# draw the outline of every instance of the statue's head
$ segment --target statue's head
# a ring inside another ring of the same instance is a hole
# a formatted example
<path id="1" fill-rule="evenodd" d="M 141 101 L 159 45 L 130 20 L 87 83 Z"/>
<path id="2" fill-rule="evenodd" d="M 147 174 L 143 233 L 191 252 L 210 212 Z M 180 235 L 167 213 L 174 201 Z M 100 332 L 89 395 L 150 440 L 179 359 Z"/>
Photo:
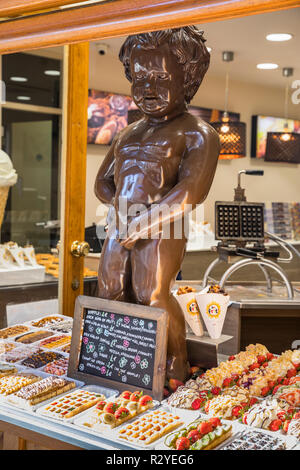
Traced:
<path id="1" fill-rule="evenodd" d="M 119 57 L 124 66 L 126 76 L 132 84 L 132 96 L 138 107 L 146 114 L 161 116 L 168 114 L 177 107 L 189 103 L 197 91 L 209 66 L 210 55 L 204 43 L 203 32 L 192 26 L 153 32 L 129 36 L 121 47 Z"/>

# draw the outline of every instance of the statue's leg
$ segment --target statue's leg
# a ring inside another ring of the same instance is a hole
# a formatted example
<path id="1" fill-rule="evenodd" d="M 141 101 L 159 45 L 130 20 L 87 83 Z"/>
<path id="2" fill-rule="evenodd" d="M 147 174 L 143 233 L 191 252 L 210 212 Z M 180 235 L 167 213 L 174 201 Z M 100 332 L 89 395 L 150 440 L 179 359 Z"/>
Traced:
<path id="1" fill-rule="evenodd" d="M 167 311 L 169 315 L 169 327 L 167 361 L 167 379 L 174 378 L 182 381 L 186 380 L 188 373 L 188 369 L 186 345 L 185 324 L 184 316 L 178 303 L 171 293 L 171 288 L 181 267 L 185 249 L 186 240 L 165 239 L 139 240 L 135 246 L 131 253 L 132 277 L 132 287 L 136 302 L 145 305 L 161 308 Z"/>
<path id="2" fill-rule="evenodd" d="M 98 275 L 98 295 L 99 297 L 111 300 L 130 301 L 132 297 L 131 290 L 131 277 L 130 256 L 130 252 L 121 246 L 119 242 L 115 239 L 107 237 L 104 243 L 100 259 Z"/>

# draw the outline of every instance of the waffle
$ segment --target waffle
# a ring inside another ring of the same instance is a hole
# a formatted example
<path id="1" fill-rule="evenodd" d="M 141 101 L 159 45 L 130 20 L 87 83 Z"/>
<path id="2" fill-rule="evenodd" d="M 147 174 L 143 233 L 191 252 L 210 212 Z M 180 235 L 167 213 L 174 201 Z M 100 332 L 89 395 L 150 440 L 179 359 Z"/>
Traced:
<path id="1" fill-rule="evenodd" d="M 10 327 L 0 330 L 0 339 L 4 339 L 18 335 L 29 331 L 29 327 L 28 327 L 24 325 L 17 325 Z"/>
<path id="2" fill-rule="evenodd" d="M 83 390 L 77 390 L 58 399 L 52 402 L 44 408 L 41 412 L 44 415 L 59 419 L 67 419 L 72 417 L 80 413 L 97 404 L 101 400 L 105 399 L 104 395 Z"/>
<path id="3" fill-rule="evenodd" d="M 285 442 L 279 437 L 274 437 L 258 431 L 252 431 L 248 432 L 244 431 L 239 435 L 227 445 L 223 446 L 221 450 L 285 450 L 286 446 Z"/>
<path id="4" fill-rule="evenodd" d="M 118 437 L 138 445 L 148 445 L 164 436 L 178 427 L 183 424 L 181 418 L 169 412 L 161 410 L 156 410 L 148 413 L 144 416 L 125 426 L 119 430 Z"/>
<path id="5" fill-rule="evenodd" d="M 73 325 L 73 320 L 71 317 L 70 319 L 62 321 L 62 322 L 55 324 L 49 327 L 50 330 L 55 332 L 66 333 L 71 333 Z"/>
<path id="6" fill-rule="evenodd" d="M 232 425 L 223 423 L 217 418 L 212 418 L 208 420 L 198 419 L 181 430 L 168 435 L 165 439 L 164 443 L 168 448 L 176 450 L 208 450 L 216 448 L 218 446 L 232 435 Z"/>
<path id="7" fill-rule="evenodd" d="M 53 315 L 49 316 L 46 316 L 39 320 L 31 322 L 32 326 L 40 328 L 42 327 L 46 327 L 56 325 L 64 321 L 65 321 L 65 319 L 61 317 Z"/>
<path id="8" fill-rule="evenodd" d="M 46 365 L 47 364 L 56 360 L 61 359 L 64 357 L 60 354 L 55 352 L 50 351 L 48 352 L 44 352 L 40 350 L 41 351 L 38 351 L 26 358 L 21 362 L 22 365 L 30 368 L 34 368 L 36 369 Z"/>
<path id="9" fill-rule="evenodd" d="M 52 377 L 50 376 L 39 381 L 26 386 L 21 389 L 10 398 L 10 401 L 18 405 L 28 406 L 32 406 L 68 391 L 75 387 L 75 382 L 56 377 Z"/>
<path id="10" fill-rule="evenodd" d="M 0 378 L 10 375 L 14 373 L 17 373 L 17 370 L 15 366 L 2 362 L 0 362 Z"/>
<path id="11" fill-rule="evenodd" d="M 15 343 L 11 343 L 7 342 L 8 343 L 3 342 L 2 344 L 0 341 L 0 355 L 3 354 L 4 354 L 12 350 L 18 346 L 14 344 Z"/>
<path id="12" fill-rule="evenodd" d="M 45 330 L 39 330 L 41 331 L 36 331 L 28 333 L 22 335 L 17 337 L 14 341 L 25 344 L 30 344 L 48 337 L 53 335 L 53 333 Z"/>
<path id="13" fill-rule="evenodd" d="M 60 335 L 58 336 L 54 336 L 45 340 L 40 342 L 40 346 L 44 348 L 51 349 L 55 349 L 65 345 L 70 344 L 71 340 L 71 336 L 70 335 L 64 336 L 66 335 Z"/>
<path id="14" fill-rule="evenodd" d="M 68 359 L 63 358 L 63 359 L 58 360 L 48 364 L 43 368 L 43 371 L 47 373 L 59 376 L 65 375 L 67 373 L 68 365 Z"/>
<path id="15" fill-rule="evenodd" d="M 21 374 L 14 374 L 0 379 L 0 395 L 2 395 L 6 396 L 16 392 L 21 389 L 21 388 L 39 380 L 40 380 L 40 377 L 32 374 L 25 374 L 19 373 Z"/>
<path id="16" fill-rule="evenodd" d="M 136 392 L 132 394 L 129 392 L 123 392 L 120 397 L 113 402 L 109 401 L 100 401 L 93 410 L 86 414 L 84 421 L 79 424 L 92 428 L 105 431 L 108 428 L 113 429 L 123 424 L 137 415 L 142 413 L 153 407 L 153 400 L 149 395 L 141 396 L 143 392 Z M 137 399 L 134 400 L 134 395 Z"/>

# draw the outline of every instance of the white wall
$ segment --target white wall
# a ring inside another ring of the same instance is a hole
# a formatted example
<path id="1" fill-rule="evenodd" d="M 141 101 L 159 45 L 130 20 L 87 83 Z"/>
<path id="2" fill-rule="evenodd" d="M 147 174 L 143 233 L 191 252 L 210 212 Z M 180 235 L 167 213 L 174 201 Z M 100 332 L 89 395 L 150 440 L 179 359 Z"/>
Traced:
<path id="1" fill-rule="evenodd" d="M 236 185 L 237 173 L 240 169 L 251 169 L 255 168 L 264 169 L 265 173 L 264 177 L 245 176 L 241 182 L 246 188 L 247 200 L 264 202 L 277 201 L 300 201 L 300 190 L 299 186 L 300 172 L 300 166 L 267 162 L 250 158 L 251 132 L 251 116 L 259 114 L 283 117 L 284 101 L 284 83 L 282 88 L 272 88 L 272 71 L 270 71 L 270 87 L 246 84 L 234 81 L 234 77 L 230 78 L 229 111 L 240 112 L 242 121 L 247 123 L 247 157 L 241 159 L 228 161 L 220 160 L 212 187 L 205 204 L 205 219 L 213 225 L 214 213 L 214 201 L 219 200 L 233 200 L 233 189 Z M 116 56 L 99 56 L 91 44 L 90 63 L 90 74 L 89 87 L 101 90 L 130 94 L 130 84 L 124 77 L 122 65 Z M 87 180 L 86 203 L 86 225 L 100 221 L 96 214 L 98 202 L 93 192 L 94 181 L 99 167 L 108 149 L 106 146 L 88 145 L 87 150 Z M 224 77 L 215 77 L 208 73 L 192 103 L 192 104 L 211 108 L 224 109 L 224 89 L 225 81 Z M 289 104 L 289 117 L 300 119 L 300 106 Z"/>

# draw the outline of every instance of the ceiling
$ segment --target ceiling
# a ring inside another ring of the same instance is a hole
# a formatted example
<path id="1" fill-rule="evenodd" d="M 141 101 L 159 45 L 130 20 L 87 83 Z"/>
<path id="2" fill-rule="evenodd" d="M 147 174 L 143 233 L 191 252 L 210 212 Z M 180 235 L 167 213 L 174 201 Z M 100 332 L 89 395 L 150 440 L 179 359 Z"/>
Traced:
<path id="1" fill-rule="evenodd" d="M 286 10 L 234 19 L 196 25 L 205 31 L 206 44 L 212 48 L 209 74 L 217 76 L 224 75 L 229 65 L 222 61 L 222 51 L 229 50 L 235 53 L 234 61 L 229 64 L 230 75 L 231 79 L 251 83 L 274 87 L 284 87 L 286 82 L 282 76 L 282 67 L 294 67 L 294 76 L 289 80 L 300 79 L 300 7 Z M 264 39 L 268 33 L 289 32 L 294 37 L 288 42 L 271 42 Z M 124 37 L 103 40 L 109 47 L 108 54 L 117 57 Z M 62 47 L 58 47 L 31 52 L 34 53 L 57 58 L 62 57 Z M 256 63 L 273 62 L 278 64 L 279 68 L 275 70 L 257 70 Z M 91 47 L 95 47 L 92 42 Z"/>
<path id="2" fill-rule="evenodd" d="M 234 62 L 230 64 L 230 74 L 232 78 L 241 81 L 273 86 L 283 86 L 282 67 L 294 67 L 294 79 L 300 79 L 300 7 L 288 10 L 252 16 L 236 19 L 198 25 L 199 28 L 204 30 L 208 46 L 212 47 L 211 58 L 211 64 L 209 73 L 213 75 L 223 75 L 228 65 L 222 61 L 222 51 L 227 50 L 234 51 L 235 55 Z M 280 43 L 267 41 L 264 37 L 270 33 L 277 33 L 286 32 L 293 34 L 293 38 L 289 41 Z M 109 54 L 117 55 L 124 38 L 115 38 L 103 41 L 110 46 Z M 256 63 L 273 62 L 279 64 L 279 69 L 266 71 L 256 69 Z"/>

